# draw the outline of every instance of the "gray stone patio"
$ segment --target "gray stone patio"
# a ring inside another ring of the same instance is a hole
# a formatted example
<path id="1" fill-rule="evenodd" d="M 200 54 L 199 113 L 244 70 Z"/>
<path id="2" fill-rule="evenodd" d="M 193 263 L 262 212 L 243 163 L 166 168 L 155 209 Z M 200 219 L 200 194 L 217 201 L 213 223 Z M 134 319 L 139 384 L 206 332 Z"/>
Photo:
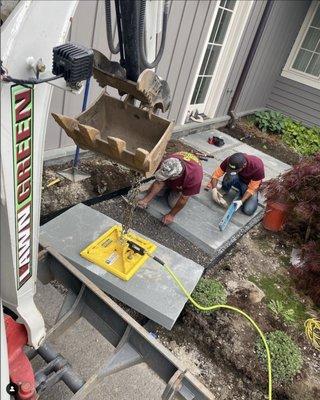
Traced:
<path id="1" fill-rule="evenodd" d="M 256 213 L 252 216 L 246 216 L 239 210 L 234 216 L 224 232 L 219 231 L 218 225 L 226 210 L 213 202 L 210 192 L 204 191 L 204 187 L 209 180 L 212 173 L 219 164 L 227 157 L 236 152 L 242 152 L 258 156 L 263 160 L 265 165 L 266 180 L 277 176 L 281 173 L 290 168 L 290 166 L 258 150 L 257 150 L 226 134 L 217 130 L 213 131 L 193 134 L 180 139 L 184 143 L 198 150 L 214 156 L 215 157 L 202 162 L 204 173 L 203 186 L 201 192 L 197 195 L 191 198 L 186 206 L 176 217 L 170 228 L 179 233 L 189 240 L 214 257 L 218 256 L 229 246 L 256 223 L 260 220 L 264 211 L 263 202 L 263 196 L 259 194 L 259 205 Z M 156 198 L 149 206 L 147 210 L 152 215 L 159 219 L 169 212 L 169 206 L 164 198 Z M 224 139 L 225 145 L 220 148 L 207 143 L 208 138 L 214 135 Z"/>

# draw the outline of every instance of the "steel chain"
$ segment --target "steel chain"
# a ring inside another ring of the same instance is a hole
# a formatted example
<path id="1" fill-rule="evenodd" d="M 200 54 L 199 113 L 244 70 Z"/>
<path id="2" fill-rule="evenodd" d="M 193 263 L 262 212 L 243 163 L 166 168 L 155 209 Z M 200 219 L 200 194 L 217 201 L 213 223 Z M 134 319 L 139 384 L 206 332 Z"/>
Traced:
<path id="1" fill-rule="evenodd" d="M 126 197 L 123 197 L 125 201 L 125 208 L 123 216 L 122 229 L 122 235 L 125 235 L 132 226 L 133 218 L 135 209 L 137 206 L 138 200 L 138 196 L 140 192 L 141 182 L 142 184 L 143 176 L 139 172 L 131 170 L 130 173 L 131 188 L 128 193 Z"/>

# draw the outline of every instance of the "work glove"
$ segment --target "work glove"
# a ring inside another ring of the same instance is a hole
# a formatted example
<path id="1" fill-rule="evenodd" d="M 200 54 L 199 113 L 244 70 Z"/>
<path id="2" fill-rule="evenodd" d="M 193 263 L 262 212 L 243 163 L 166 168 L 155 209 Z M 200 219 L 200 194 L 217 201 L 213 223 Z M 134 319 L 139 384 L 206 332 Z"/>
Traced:
<path id="1" fill-rule="evenodd" d="M 236 212 L 243 204 L 244 203 L 240 200 L 237 200 L 233 201 L 234 206 L 235 204 Z"/>
<path id="2" fill-rule="evenodd" d="M 229 207 L 228 206 L 228 204 L 224 199 L 222 195 L 217 189 L 218 188 L 213 188 L 212 191 L 212 197 L 213 201 L 220 205 L 221 206 L 225 208 Z"/>

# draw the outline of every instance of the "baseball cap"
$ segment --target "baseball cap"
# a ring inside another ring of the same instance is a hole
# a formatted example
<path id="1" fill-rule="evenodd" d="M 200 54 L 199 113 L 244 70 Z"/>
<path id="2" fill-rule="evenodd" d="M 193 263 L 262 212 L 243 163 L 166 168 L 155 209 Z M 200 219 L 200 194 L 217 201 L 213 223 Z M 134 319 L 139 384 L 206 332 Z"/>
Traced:
<path id="1" fill-rule="evenodd" d="M 159 181 L 163 181 L 177 177 L 181 174 L 183 170 L 183 166 L 180 160 L 177 158 L 170 157 L 163 161 L 159 168 L 156 172 L 155 175 L 155 179 Z"/>
<path id="2" fill-rule="evenodd" d="M 238 170 L 242 168 L 245 165 L 246 161 L 245 155 L 242 153 L 235 153 L 229 157 L 228 164 L 228 169 L 231 170 Z"/>

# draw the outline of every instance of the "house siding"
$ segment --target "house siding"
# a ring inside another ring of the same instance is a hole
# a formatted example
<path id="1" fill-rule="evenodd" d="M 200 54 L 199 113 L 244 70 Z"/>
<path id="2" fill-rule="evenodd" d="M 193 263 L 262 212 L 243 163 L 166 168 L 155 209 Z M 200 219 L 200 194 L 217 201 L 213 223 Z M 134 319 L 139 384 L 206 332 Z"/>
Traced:
<path id="1" fill-rule="evenodd" d="M 320 91 L 308 86 L 283 77 L 281 75 L 282 70 L 287 60 L 291 50 L 311 3 L 310 1 L 275 1 L 267 25 L 261 39 L 260 43 L 237 104 L 235 108 L 236 112 L 244 112 L 258 108 L 266 107 L 280 111 L 308 125 L 320 125 Z"/>
<path id="2" fill-rule="evenodd" d="M 320 90 L 313 88 L 283 77 L 279 76 L 273 87 L 270 95 L 266 103 L 266 107 L 268 108 L 277 110 L 303 123 L 308 126 L 320 126 Z"/>
<path id="3" fill-rule="evenodd" d="M 170 119 L 175 121 L 179 124 L 183 123 L 183 115 L 193 84 L 193 78 L 196 74 L 200 58 L 206 45 L 206 40 L 215 10 L 218 5 L 219 1 L 201 0 L 188 0 L 184 1 L 173 1 L 170 12 L 168 24 L 167 41 L 163 57 L 156 72 L 167 81 L 171 90 L 172 103 L 169 112 L 165 115 Z"/>
<path id="4" fill-rule="evenodd" d="M 266 4 L 266 0 L 261 1 L 255 1 L 251 10 L 246 27 L 243 32 L 241 40 L 228 76 L 226 84 L 216 111 L 215 116 L 218 117 L 227 115 L 229 107 L 243 68 L 249 52 L 262 16 Z"/>

